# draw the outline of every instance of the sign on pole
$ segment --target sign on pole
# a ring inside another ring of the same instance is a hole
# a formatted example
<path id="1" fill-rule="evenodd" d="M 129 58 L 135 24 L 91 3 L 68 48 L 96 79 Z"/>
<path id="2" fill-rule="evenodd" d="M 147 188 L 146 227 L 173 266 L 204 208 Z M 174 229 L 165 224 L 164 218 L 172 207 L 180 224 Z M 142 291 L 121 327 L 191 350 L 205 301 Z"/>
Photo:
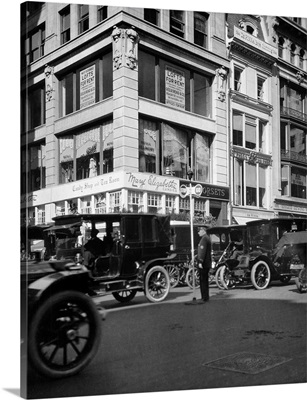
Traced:
<path id="1" fill-rule="evenodd" d="M 188 193 L 188 189 L 186 185 L 181 185 L 180 188 L 180 195 L 183 199 L 184 198 L 190 193 Z"/>

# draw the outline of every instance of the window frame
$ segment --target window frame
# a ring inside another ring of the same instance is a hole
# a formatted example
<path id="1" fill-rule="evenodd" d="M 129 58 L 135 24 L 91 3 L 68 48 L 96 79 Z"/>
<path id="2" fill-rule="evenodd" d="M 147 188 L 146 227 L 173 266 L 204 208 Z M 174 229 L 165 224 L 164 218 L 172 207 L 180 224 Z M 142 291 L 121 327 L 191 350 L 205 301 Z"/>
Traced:
<path id="1" fill-rule="evenodd" d="M 70 35 L 71 23 L 70 19 L 71 15 L 70 10 L 70 5 L 69 5 L 64 8 L 64 9 L 60 11 L 60 28 L 61 46 L 69 41 L 70 41 Z M 66 19 L 67 17 L 69 21 L 69 25 L 68 28 L 64 29 L 64 19 Z M 67 37 L 68 35 L 68 39 Z"/>
<path id="2" fill-rule="evenodd" d="M 169 12 L 169 16 L 170 32 L 179 37 L 184 38 L 185 38 L 185 15 L 186 15 L 185 11 L 181 10 L 170 10 Z M 182 18 L 181 19 L 177 18 L 178 14 L 179 13 L 183 13 L 181 14 Z"/>
<path id="3" fill-rule="evenodd" d="M 79 4 L 78 7 L 78 34 L 81 34 L 85 32 L 89 29 L 89 4 Z M 88 11 L 83 12 L 83 8 L 84 6 L 86 11 L 87 10 Z M 86 25 L 87 23 L 87 27 Z"/>
<path id="4" fill-rule="evenodd" d="M 146 8 L 144 8 L 144 20 L 153 24 L 153 25 L 160 26 L 160 10 L 156 9 Z"/>
<path id="5" fill-rule="evenodd" d="M 194 15 L 194 44 L 196 44 L 204 48 L 208 48 L 208 22 L 209 16 L 207 13 L 203 12 L 194 12 L 193 17 Z M 196 20 L 198 16 L 201 20 L 205 21 L 205 29 L 206 30 L 202 31 L 197 28 Z M 200 44 L 197 37 L 202 38 L 202 43 L 204 44 Z"/>

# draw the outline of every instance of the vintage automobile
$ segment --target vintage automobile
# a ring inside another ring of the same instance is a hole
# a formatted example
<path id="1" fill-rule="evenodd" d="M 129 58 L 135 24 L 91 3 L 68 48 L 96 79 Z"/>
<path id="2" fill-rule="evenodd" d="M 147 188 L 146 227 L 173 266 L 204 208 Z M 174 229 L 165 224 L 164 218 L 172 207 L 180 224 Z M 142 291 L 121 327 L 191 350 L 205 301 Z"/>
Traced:
<path id="1" fill-rule="evenodd" d="M 167 270 L 169 274 L 171 288 L 174 288 L 178 285 L 187 285 L 191 288 L 193 288 L 193 275 L 192 273 L 193 269 L 191 265 L 191 232 L 190 223 L 186 221 L 171 221 L 171 238 L 172 242 L 171 247 L 171 252 L 174 253 L 174 257 L 166 262 L 164 266 Z M 199 224 L 194 224 L 193 227 L 194 248 L 196 249 L 199 241 L 199 237 L 197 232 Z M 194 269 L 195 281 L 195 287 L 199 286 L 198 270 Z M 195 249 L 194 254 L 197 253 Z"/>
<path id="2" fill-rule="evenodd" d="M 241 242 L 246 229 L 246 225 L 239 225 L 229 225 L 215 226 L 207 230 L 207 232 L 210 237 L 211 241 L 212 251 L 211 249 L 212 263 L 212 267 L 209 272 L 209 281 L 215 280 L 215 282 L 220 289 L 224 289 L 223 288 L 220 278 L 220 271 L 223 265 L 224 261 L 230 258 L 236 249 L 235 243 Z"/>
<path id="3" fill-rule="evenodd" d="M 38 372 L 48 377 L 54 378 L 70 376 L 82 370 L 96 354 L 100 340 L 101 324 L 101 316 L 91 297 L 111 294 L 120 302 L 127 302 L 133 299 L 138 291 L 143 291 L 150 302 L 161 302 L 167 297 L 170 287 L 169 275 L 163 265 L 169 257 L 170 245 L 170 226 L 169 217 L 146 214 L 123 214 L 90 214 L 58 216 L 54 218 L 54 225 L 44 230 L 48 235 L 45 244 L 51 258 L 37 263 L 39 269 L 45 262 L 53 269 L 47 271 L 45 275 L 35 280 L 22 279 L 23 304 L 27 303 L 27 309 L 23 308 L 24 315 L 29 316 L 25 324 L 27 328 L 23 330 L 23 336 L 27 338 L 29 361 Z M 91 270 L 82 264 L 85 250 L 84 246 L 93 229 L 98 229 L 98 237 L 102 240 L 111 235 L 108 249 L 105 254 L 96 258 Z"/>
<path id="4" fill-rule="evenodd" d="M 237 258 L 225 260 L 223 267 L 220 271 L 220 280 L 224 288 L 228 289 L 239 284 L 251 284 L 258 290 L 266 289 L 272 280 L 279 280 L 284 283 L 288 283 L 293 275 L 289 272 L 277 267 L 278 266 L 273 264 L 275 248 L 285 232 L 306 231 L 306 225 L 307 219 L 303 218 L 296 218 L 278 217 L 280 218 L 264 219 L 247 222 L 246 233 L 243 246 L 243 254 Z"/>

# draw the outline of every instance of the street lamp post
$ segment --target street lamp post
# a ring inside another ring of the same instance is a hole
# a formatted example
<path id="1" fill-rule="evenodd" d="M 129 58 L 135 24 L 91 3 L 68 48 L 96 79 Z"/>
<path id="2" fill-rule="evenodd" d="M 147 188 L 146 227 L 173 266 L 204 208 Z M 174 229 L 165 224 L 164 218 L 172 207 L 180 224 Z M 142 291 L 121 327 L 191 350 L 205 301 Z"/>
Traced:
<path id="1" fill-rule="evenodd" d="M 194 208 L 192 192 L 192 182 L 193 172 L 191 168 L 189 168 L 188 172 L 187 170 L 187 175 L 190 182 L 189 188 L 190 204 L 190 225 L 191 245 L 191 253 L 192 269 L 193 289 L 193 298 L 192 303 L 196 302 L 195 291 L 195 281 L 194 252 L 194 237 L 193 222 Z"/>

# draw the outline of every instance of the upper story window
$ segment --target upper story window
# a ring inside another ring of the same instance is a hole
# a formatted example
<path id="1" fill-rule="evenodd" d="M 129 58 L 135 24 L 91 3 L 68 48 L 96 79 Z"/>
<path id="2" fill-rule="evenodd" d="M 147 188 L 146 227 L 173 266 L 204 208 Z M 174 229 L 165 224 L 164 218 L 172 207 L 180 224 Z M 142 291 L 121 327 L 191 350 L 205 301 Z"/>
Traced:
<path id="1" fill-rule="evenodd" d="M 174 34 L 183 38 L 184 38 L 185 34 L 185 24 L 184 19 L 185 15 L 184 11 L 174 10 L 170 10 L 170 32 Z"/>
<path id="2" fill-rule="evenodd" d="M 286 40 L 282 37 L 279 37 L 278 42 L 278 54 L 281 59 L 283 56 L 285 41 Z"/>
<path id="3" fill-rule="evenodd" d="M 206 13 L 200 12 L 194 12 L 194 43 L 201 46 L 205 48 L 207 48 L 208 25 L 208 16 Z"/>
<path id="4" fill-rule="evenodd" d="M 45 188 L 46 184 L 46 147 L 43 143 L 26 148 L 21 151 L 21 193 L 25 193 Z"/>
<path id="5" fill-rule="evenodd" d="M 242 68 L 235 66 L 234 69 L 234 90 L 241 92 L 242 92 L 242 78 L 243 72 Z"/>
<path id="6" fill-rule="evenodd" d="M 299 68 L 303 69 L 304 68 L 305 52 L 302 48 L 299 53 Z"/>
<path id="7" fill-rule="evenodd" d="M 256 37 L 258 36 L 258 29 L 256 24 L 252 17 L 245 17 L 239 21 L 239 24 L 240 28 L 252 35 Z"/>
<path id="8" fill-rule="evenodd" d="M 290 62 L 294 64 L 295 64 L 296 49 L 296 45 L 295 44 L 291 44 L 290 51 Z"/>
<path id="9" fill-rule="evenodd" d="M 267 133 L 266 135 L 267 124 L 266 122 L 256 118 L 241 113 L 233 112 L 233 125 L 232 129 L 233 135 L 232 139 L 233 145 L 244 147 L 248 149 L 260 152 L 267 153 L 268 152 Z"/>
<path id="10" fill-rule="evenodd" d="M 212 78 L 208 75 L 202 74 L 181 66 L 172 64 L 164 60 L 139 50 L 139 95 L 165 104 L 171 107 L 192 112 L 204 116 L 210 117 L 212 112 Z"/>
<path id="11" fill-rule="evenodd" d="M 257 78 L 257 99 L 261 101 L 265 101 L 266 100 L 265 85 L 266 79 L 263 77 L 258 75 Z"/>
<path id="12" fill-rule="evenodd" d="M 69 41 L 70 39 L 70 6 L 67 6 L 60 14 L 60 18 L 61 40 L 61 44 L 63 44 Z"/>
<path id="13" fill-rule="evenodd" d="M 108 15 L 108 6 L 98 6 L 98 11 L 97 9 L 98 17 L 98 22 L 100 22 L 106 19 L 107 19 Z"/>
<path id="14" fill-rule="evenodd" d="M 42 24 L 37 28 L 29 33 L 25 40 L 24 54 L 26 62 L 26 65 L 29 65 L 31 63 L 44 55 L 45 37 L 45 24 Z"/>
<path id="15" fill-rule="evenodd" d="M 44 85 L 41 84 L 30 88 L 26 94 L 22 94 L 21 115 L 21 120 L 22 128 L 21 126 L 23 132 L 33 129 L 45 123 L 45 90 Z"/>
<path id="16" fill-rule="evenodd" d="M 149 9 L 145 8 L 144 11 L 144 20 L 148 21 L 149 22 L 158 26 L 159 24 L 159 18 L 160 14 L 159 10 L 155 9 Z"/>
<path id="17" fill-rule="evenodd" d="M 88 64 L 72 71 L 68 73 L 60 79 L 60 116 L 65 116 L 75 111 L 92 105 L 101 100 L 112 96 L 113 92 L 112 79 L 112 58 L 111 53 L 105 53 L 99 60 L 95 60 Z"/>
<path id="18" fill-rule="evenodd" d="M 79 35 L 89 29 L 89 5 L 85 5 L 81 4 L 83 5 L 79 5 L 79 20 L 78 24 L 79 30 Z"/>

